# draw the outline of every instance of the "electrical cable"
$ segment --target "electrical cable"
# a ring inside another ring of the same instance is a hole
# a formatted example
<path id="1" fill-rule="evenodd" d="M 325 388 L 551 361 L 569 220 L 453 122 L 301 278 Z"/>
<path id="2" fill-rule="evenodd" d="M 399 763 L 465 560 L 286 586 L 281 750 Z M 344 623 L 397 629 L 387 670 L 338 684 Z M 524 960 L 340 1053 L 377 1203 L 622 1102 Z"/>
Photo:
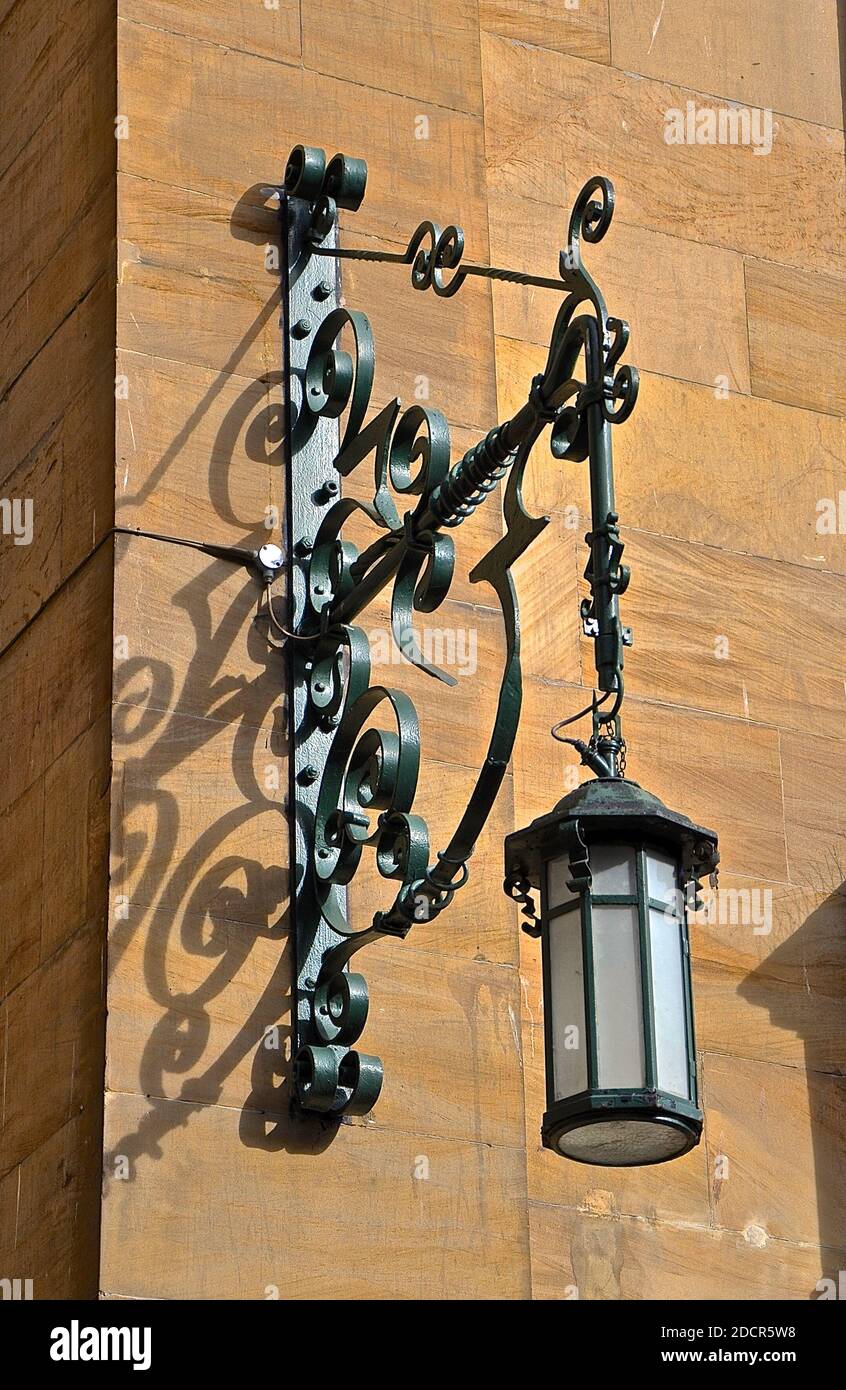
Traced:
<path id="1" fill-rule="evenodd" d="M 140 528 L 132 528 L 115 525 L 109 534 L 124 534 L 130 536 L 137 536 L 183 547 L 195 549 L 214 557 L 246 564 L 258 564 L 258 552 L 238 547 L 230 547 L 145 531 Z"/>
<path id="2" fill-rule="evenodd" d="M 552 737 L 561 742 L 570 742 L 570 740 L 561 737 L 558 731 L 578 721 L 590 713 L 595 715 L 612 694 L 616 696 L 614 704 L 610 711 L 602 715 L 600 722 L 604 724 L 612 722 L 618 713 L 622 703 L 624 688 L 622 676 L 618 669 L 616 676 L 616 686 L 614 690 L 605 692 L 598 701 L 594 690 L 592 703 L 572 716 L 557 722 L 550 730 Z"/>
<path id="3" fill-rule="evenodd" d="M 227 547 L 214 544 L 121 526 L 113 526 L 110 534 L 122 534 L 144 538 L 193 549 L 214 557 L 240 563 L 260 572 L 264 581 L 267 614 L 271 628 L 288 640 L 307 642 L 314 640 L 314 635 L 308 636 L 291 632 L 277 618 L 273 607 L 272 588 L 273 578 L 263 571 L 260 552 L 237 547 Z M 275 649 L 282 650 L 282 644 L 272 641 L 268 632 L 268 644 Z"/>
<path id="4" fill-rule="evenodd" d="M 272 583 L 268 582 L 265 586 L 267 613 L 271 627 L 278 632 L 288 640 L 303 642 L 313 642 L 316 634 L 298 634 L 290 631 L 279 622 L 274 613 L 272 595 Z M 273 648 L 280 649 L 280 644 L 271 642 L 268 633 L 268 640 Z"/>

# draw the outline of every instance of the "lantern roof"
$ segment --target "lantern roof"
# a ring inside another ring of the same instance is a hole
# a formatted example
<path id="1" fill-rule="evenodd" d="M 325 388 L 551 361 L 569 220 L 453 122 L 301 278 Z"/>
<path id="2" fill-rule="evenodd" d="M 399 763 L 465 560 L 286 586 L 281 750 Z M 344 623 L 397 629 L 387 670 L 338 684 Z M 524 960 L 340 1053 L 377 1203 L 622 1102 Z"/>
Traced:
<path id="1" fill-rule="evenodd" d="M 716 832 L 699 825 L 680 813 L 671 810 L 656 796 L 632 781 L 621 778 L 596 778 L 580 785 L 561 799 L 553 810 L 507 836 L 505 842 L 506 875 L 523 877 L 535 888 L 539 887 L 543 862 L 573 845 L 594 838 L 642 838 L 666 845 L 681 853 L 684 868 L 690 880 L 714 872 L 719 861 Z"/>

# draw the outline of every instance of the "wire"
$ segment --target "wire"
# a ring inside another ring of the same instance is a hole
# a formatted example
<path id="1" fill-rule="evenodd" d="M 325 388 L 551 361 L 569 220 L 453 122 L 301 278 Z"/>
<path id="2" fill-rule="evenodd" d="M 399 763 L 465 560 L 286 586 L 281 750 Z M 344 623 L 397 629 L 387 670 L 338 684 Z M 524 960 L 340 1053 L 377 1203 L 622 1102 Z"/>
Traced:
<path id="1" fill-rule="evenodd" d="M 234 547 L 219 547 L 208 543 L 144 531 L 139 528 L 114 526 L 111 533 L 136 536 L 194 549 L 218 557 L 255 566 L 258 558 L 257 553 Z M 315 634 L 305 635 L 292 632 L 279 622 L 274 610 L 271 581 L 265 581 L 266 611 L 271 628 L 288 641 L 311 642 L 315 641 Z M 282 650 L 282 644 L 272 641 L 268 632 L 269 645 L 278 650 Z"/>
<path id="2" fill-rule="evenodd" d="M 151 539 L 195 549 L 202 549 L 205 543 L 146 531 L 139 528 L 134 528 L 115 525 L 112 529 L 113 534 L 121 534 Z"/>
<path id="3" fill-rule="evenodd" d="M 239 547 L 225 546 L 212 543 L 187 539 L 143 530 L 139 528 L 133 528 L 116 525 L 111 528 L 110 535 L 120 534 L 149 539 L 186 548 L 197 550 L 212 557 L 250 566 L 256 566 L 258 562 L 258 552 Z"/>
<path id="4" fill-rule="evenodd" d="M 616 698 L 610 713 L 602 716 L 601 723 L 609 722 L 614 719 L 618 714 L 622 704 L 624 693 L 624 681 L 619 667 L 615 672 L 616 680 Z"/>
<path id="5" fill-rule="evenodd" d="M 594 690 L 591 704 L 585 707 L 577 713 L 565 719 L 558 721 L 550 730 L 551 736 L 562 743 L 570 741 L 560 736 L 558 731 L 576 722 L 591 713 L 595 713 L 613 692 L 606 692 L 601 700 L 597 701 L 596 693 Z"/>
<path id="6" fill-rule="evenodd" d="M 267 614 L 271 627 L 287 640 L 303 642 L 314 642 L 315 634 L 308 635 L 295 633 L 289 630 L 280 623 L 275 614 L 273 606 L 272 587 L 272 582 L 268 582 L 265 587 Z M 281 644 L 270 641 L 270 635 L 268 632 L 268 641 L 275 649 L 280 649 Z"/>
<path id="7" fill-rule="evenodd" d="M 561 742 L 568 743 L 569 739 L 561 737 L 558 731 L 574 723 L 583 718 L 588 714 L 595 714 L 602 707 L 612 694 L 616 696 L 614 704 L 610 711 L 602 715 L 600 723 L 610 723 L 616 718 L 622 703 L 624 688 L 622 676 L 618 669 L 616 676 L 616 686 L 614 690 L 605 692 L 599 700 L 594 690 L 591 704 L 577 713 L 556 723 L 550 730 L 552 737 Z"/>

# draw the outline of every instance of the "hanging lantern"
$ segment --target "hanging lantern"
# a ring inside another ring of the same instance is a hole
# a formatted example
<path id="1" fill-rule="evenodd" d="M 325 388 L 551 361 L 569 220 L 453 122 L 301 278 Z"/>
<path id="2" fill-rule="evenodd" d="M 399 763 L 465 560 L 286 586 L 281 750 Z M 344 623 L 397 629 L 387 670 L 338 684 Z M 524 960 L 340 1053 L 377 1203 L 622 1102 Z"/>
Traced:
<path id="1" fill-rule="evenodd" d="M 672 811 L 634 782 L 607 776 L 584 784 L 561 800 L 553 811 L 505 839 L 507 889 L 524 902 L 531 887 L 540 893 L 540 925 L 526 930 L 542 939 L 547 1103 L 541 1134 L 545 1146 L 577 1161 L 609 1166 L 648 1165 L 681 1156 L 699 1142 L 703 1118 L 698 1104 L 687 914 L 702 875 L 714 875 L 719 857 L 716 835 Z"/>

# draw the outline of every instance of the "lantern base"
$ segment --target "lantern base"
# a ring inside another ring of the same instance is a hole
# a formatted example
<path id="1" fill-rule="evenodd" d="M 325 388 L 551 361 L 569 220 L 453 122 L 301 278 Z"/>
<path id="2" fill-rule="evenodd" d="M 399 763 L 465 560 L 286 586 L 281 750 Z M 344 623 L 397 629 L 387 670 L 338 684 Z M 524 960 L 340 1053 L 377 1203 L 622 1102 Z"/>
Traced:
<path id="1" fill-rule="evenodd" d="M 639 1090 L 586 1092 L 555 1103 L 544 1115 L 542 1133 L 544 1146 L 574 1161 L 605 1167 L 648 1166 L 682 1156 L 700 1142 L 703 1114 L 690 1102 L 663 1092 Z"/>

